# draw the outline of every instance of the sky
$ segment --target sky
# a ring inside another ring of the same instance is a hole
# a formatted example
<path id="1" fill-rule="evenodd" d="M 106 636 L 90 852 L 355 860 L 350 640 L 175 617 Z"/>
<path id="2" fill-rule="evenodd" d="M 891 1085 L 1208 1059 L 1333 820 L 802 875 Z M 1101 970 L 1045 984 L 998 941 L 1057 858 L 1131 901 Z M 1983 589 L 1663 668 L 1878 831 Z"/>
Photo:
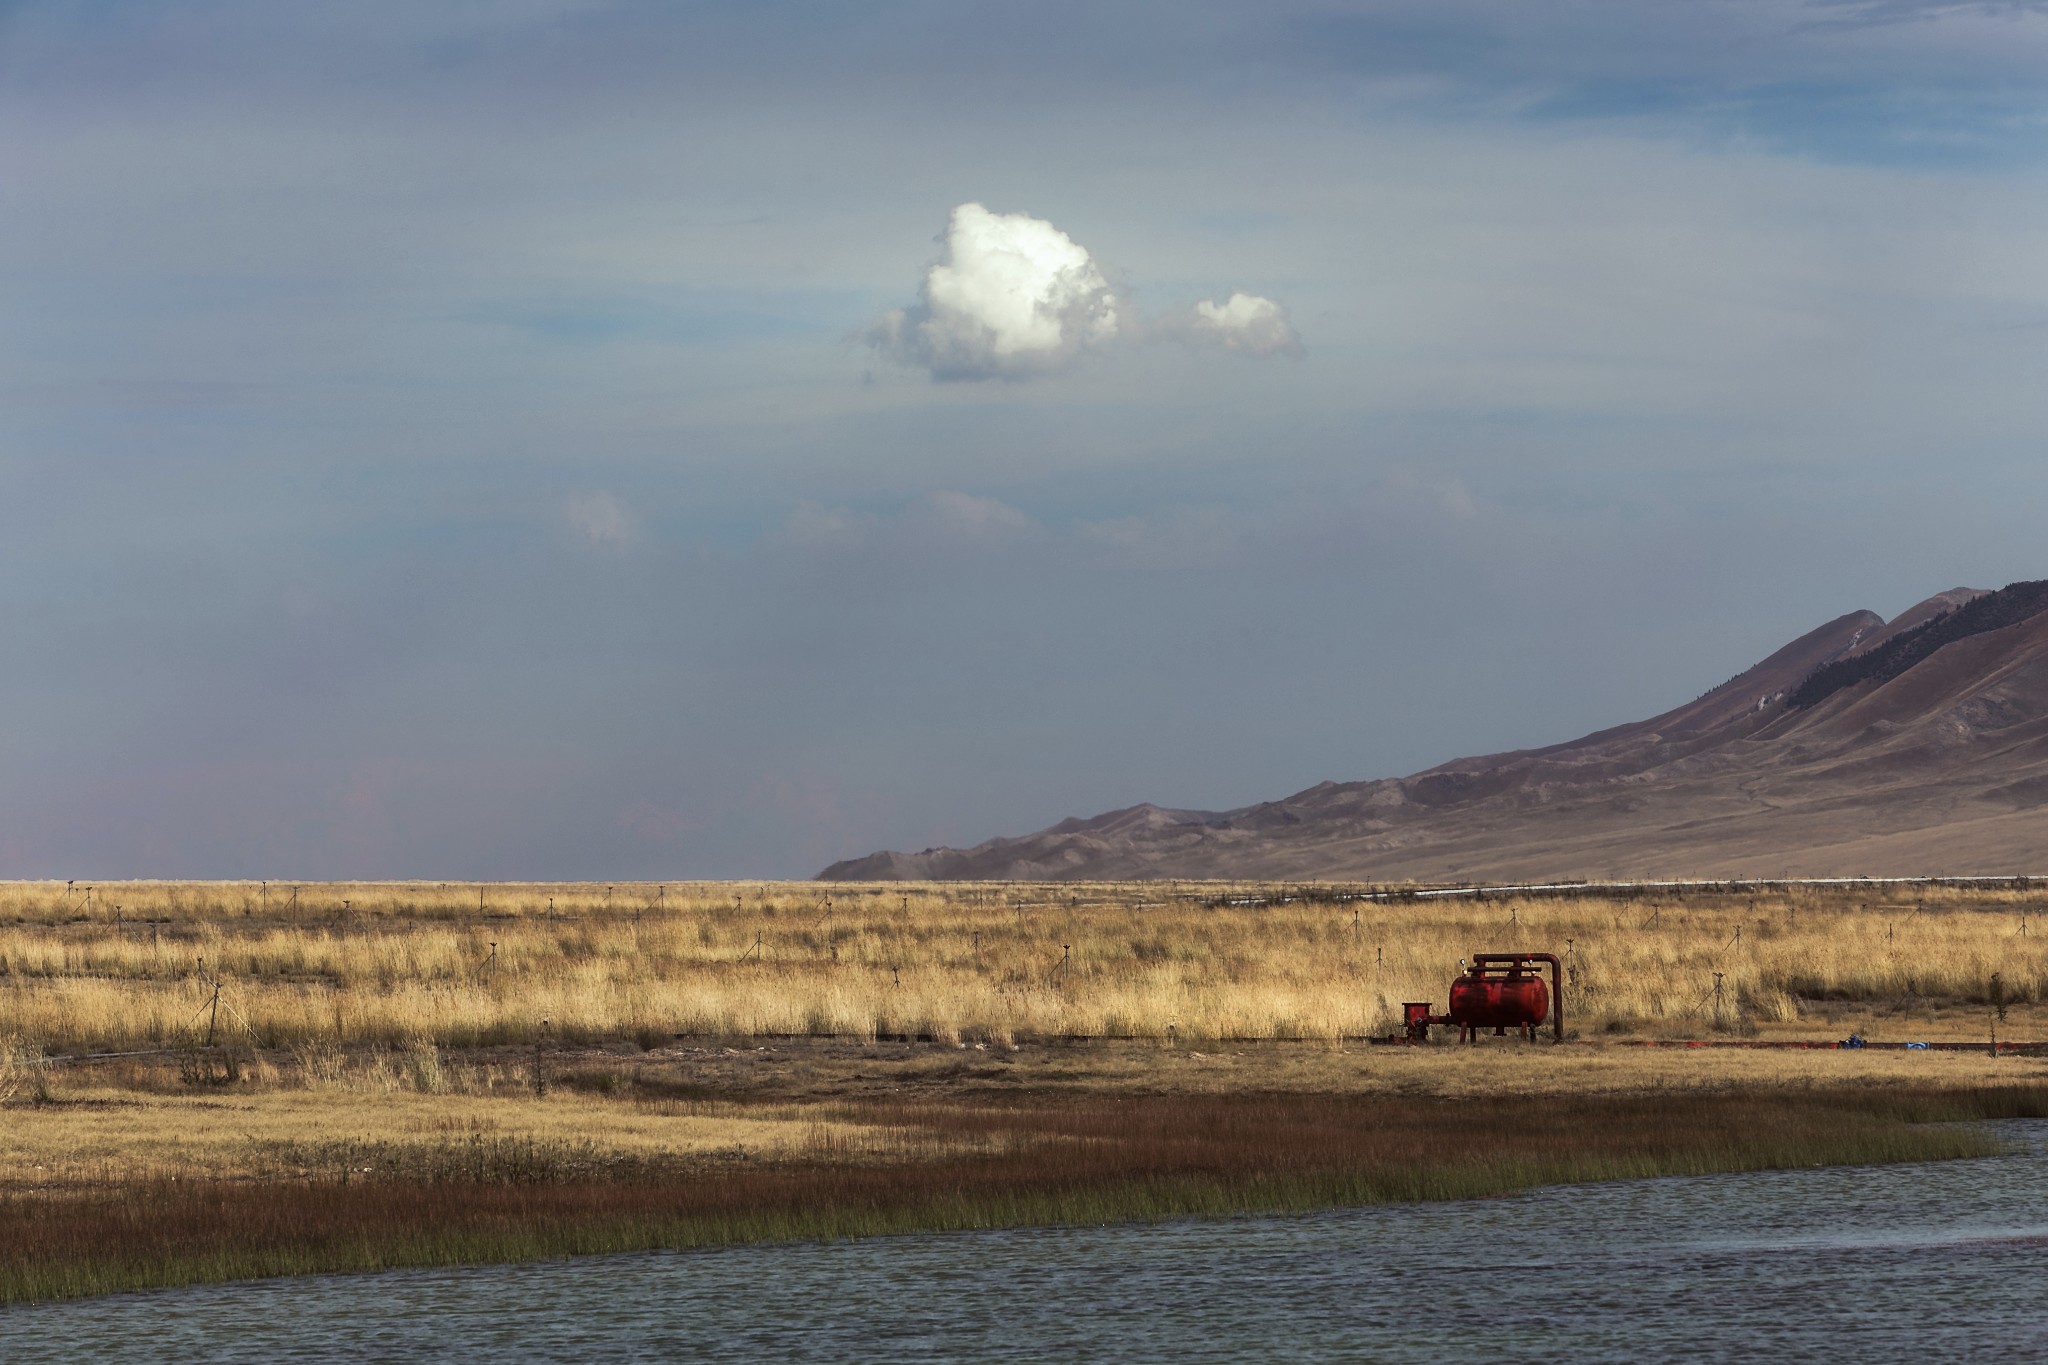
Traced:
<path id="1" fill-rule="evenodd" d="M 1218 809 L 1572 736 L 1678 705 L 1835 615 L 2048 574 L 2040 511 L 2048 500 L 2048 4 L 2029 0 L 1293 0 L 975 5 L 483 0 L 0 0 L 0 876 L 510 879 L 798 877 L 874 849 L 968 844 L 1134 803 Z"/>

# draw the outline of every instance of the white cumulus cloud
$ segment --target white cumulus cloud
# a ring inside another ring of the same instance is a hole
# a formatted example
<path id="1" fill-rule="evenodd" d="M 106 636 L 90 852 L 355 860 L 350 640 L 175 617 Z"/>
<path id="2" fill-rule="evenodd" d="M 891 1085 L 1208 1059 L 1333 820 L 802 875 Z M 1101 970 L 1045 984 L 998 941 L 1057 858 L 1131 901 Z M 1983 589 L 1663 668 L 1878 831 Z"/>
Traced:
<path id="1" fill-rule="evenodd" d="M 1306 353 L 1283 307 L 1272 299 L 1236 290 L 1221 304 L 1206 300 L 1198 301 L 1184 320 L 1185 334 L 1190 340 L 1220 344 L 1229 349 L 1260 356 L 1281 355 L 1299 358 Z"/>
<path id="2" fill-rule="evenodd" d="M 887 312 L 866 334 L 867 343 L 897 363 L 927 370 L 935 380 L 1022 379 L 1056 372 L 1116 342 L 1154 336 L 1211 345 L 1253 355 L 1305 353 L 1282 305 L 1258 295 L 1235 292 L 1220 304 L 1202 300 L 1185 313 L 1148 326 L 1112 285 L 1092 254 L 1052 223 L 1023 213 L 998 213 L 971 201 L 951 211 L 941 259 L 928 269 L 915 304 Z"/>
<path id="3" fill-rule="evenodd" d="M 927 369 L 938 379 L 1019 378 L 1063 368 L 1083 349 L 1115 338 L 1120 324 L 1120 301 L 1091 255 L 1051 223 L 1023 214 L 997 214 L 976 202 L 954 208 L 946 234 L 944 258 L 928 270 L 917 304 L 891 311 L 868 333 L 871 343 L 896 360 Z"/>

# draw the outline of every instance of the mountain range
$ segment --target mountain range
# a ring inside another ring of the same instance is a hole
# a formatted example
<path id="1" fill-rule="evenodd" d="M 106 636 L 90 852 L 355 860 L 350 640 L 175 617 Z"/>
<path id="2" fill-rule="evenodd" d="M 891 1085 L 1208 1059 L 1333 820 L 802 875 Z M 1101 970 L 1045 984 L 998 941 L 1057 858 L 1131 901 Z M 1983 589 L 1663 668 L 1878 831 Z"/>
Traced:
<path id="1" fill-rule="evenodd" d="M 1220 812 L 1143 804 L 964 849 L 882 852 L 832 865 L 821 880 L 1231 878 L 1455 881 L 1541 878 L 1837 876 L 2048 872 L 2048 580 L 1938 593 L 1889 621 L 1866 609 L 1829 621 L 1691 702 L 1654 717 L 1546 747 L 1458 759 L 1404 778 L 1320 784 L 1282 799 Z"/>

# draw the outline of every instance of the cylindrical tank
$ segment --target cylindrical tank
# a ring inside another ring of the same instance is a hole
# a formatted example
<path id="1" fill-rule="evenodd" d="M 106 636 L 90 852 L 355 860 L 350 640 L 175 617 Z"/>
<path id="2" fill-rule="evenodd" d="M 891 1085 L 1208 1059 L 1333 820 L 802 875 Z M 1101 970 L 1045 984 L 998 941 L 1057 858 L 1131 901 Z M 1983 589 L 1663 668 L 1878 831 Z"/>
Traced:
<path id="1" fill-rule="evenodd" d="M 1450 993 L 1449 1021 L 1463 1028 L 1532 1028 L 1544 1022 L 1550 1010 L 1550 994 L 1543 980 L 1535 975 L 1481 976 L 1476 969 L 1452 982 Z"/>

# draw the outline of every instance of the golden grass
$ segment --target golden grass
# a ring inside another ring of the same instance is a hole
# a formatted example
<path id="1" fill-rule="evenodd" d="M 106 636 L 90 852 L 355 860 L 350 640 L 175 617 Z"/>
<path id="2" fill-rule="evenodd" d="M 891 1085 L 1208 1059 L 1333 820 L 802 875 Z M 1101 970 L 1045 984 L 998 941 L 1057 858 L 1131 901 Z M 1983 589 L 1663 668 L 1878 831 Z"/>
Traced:
<path id="1" fill-rule="evenodd" d="M 1551 950 L 1568 958 L 1567 1020 L 1579 1034 L 1840 1036 L 1852 1026 L 1893 1038 L 1984 1039 L 1994 972 L 2009 1010 L 2006 1037 L 2038 1036 L 2048 1024 L 2048 933 L 2035 892 L 1947 887 L 1811 889 L 1380 903 L 1219 884 L 853 885 L 746 883 L 643 885 L 17 883 L 0 886 L 0 1034 L 53 1052 L 181 1046 L 203 1036 L 269 1048 L 318 1045 L 470 1046 L 637 1038 L 649 1046 L 677 1037 L 904 1036 L 987 1043 L 1075 1036 L 1152 1039 L 1188 1045 L 1234 1039 L 1339 1040 L 1393 1032 L 1402 1000 L 1442 1001 L 1458 960 L 1475 951 Z"/>
<path id="2" fill-rule="evenodd" d="M 269 1089 L 256 1084 L 227 1090 L 138 1090 L 127 1085 L 87 1082 L 64 1085 L 58 1101 L 9 1108 L 0 1131 L 0 1190 L 91 1188 L 158 1179 L 257 1179 L 279 1175 L 279 1152 L 338 1140 L 359 1147 L 431 1144 L 477 1139 L 559 1145 L 585 1144 L 626 1156 L 698 1159 L 777 1159 L 825 1148 L 837 1149 L 886 1137 L 812 1105 L 741 1106 L 717 1101 L 658 1102 L 570 1093 L 540 1098 L 508 1088 L 489 1094 L 428 1093 L 410 1089 Z"/>
<path id="3" fill-rule="evenodd" d="M 1996 972 L 2007 1040 L 2042 1036 L 2048 965 L 2029 891 L 1940 888 L 1577 895 L 1438 902 L 1340 900 L 1346 889 L 1197 885 L 326 885 L 125 883 L 0 885 L 0 1302 L 241 1276 L 949 1227 L 1135 1218 L 1497 1193 L 1547 1181 L 1976 1154 L 1991 1138 L 1929 1121 L 2048 1112 L 2044 1059 L 1955 1051 L 1660 1049 L 1635 1044 L 1667 1037 L 1985 1039 Z M 1442 1001 L 1461 957 L 1505 949 L 1557 952 L 1567 959 L 1571 1045 L 1373 1046 L 1359 1040 L 1395 1030 L 1402 1000 Z"/>
<path id="4" fill-rule="evenodd" d="M 549 1086 L 534 1094 L 535 1049 L 306 1041 L 262 1051 L 244 1044 L 51 1067 L 17 1056 L 22 1083 L 0 1106 L 0 1303 L 239 1277 L 944 1228 L 1152 1218 L 1495 1194 L 1548 1182 L 1848 1162 L 1936 1159 L 1986 1153 L 1994 1140 L 1940 1120 L 2048 1114 L 2047 1062 L 1975 1052 L 1663 1050 L 1603 1038 L 1569 1044 L 1409 1047 L 1303 1042 L 883 1043 L 806 1039 L 544 1047 L 539 1054 Z"/>
<path id="5" fill-rule="evenodd" d="M 1215 1051 L 1136 1044 L 1081 1044 L 989 1053 L 936 1045 L 831 1046 L 800 1040 L 773 1049 L 673 1048 L 645 1054 L 549 1053 L 549 1093 L 534 1095 L 529 1057 L 517 1053 L 439 1054 L 430 1068 L 417 1049 L 295 1050 L 238 1059 L 231 1080 L 217 1061 L 196 1071 L 180 1059 L 54 1069 L 40 1098 L 26 1088 L 0 1111 L 0 1189 L 86 1186 L 152 1178 L 246 1178 L 269 1173 L 272 1147 L 335 1138 L 358 1144 L 394 1144 L 482 1135 L 547 1143 L 587 1142 L 628 1155 L 787 1157 L 825 1144 L 875 1142 L 894 1151 L 901 1134 L 878 1134 L 846 1117 L 845 1105 L 881 1097 L 984 1104 L 1053 1096 L 1222 1095 L 1251 1092 L 1451 1100 L 1587 1096 L 1704 1096 L 1801 1091 L 1842 1094 L 1900 1089 L 1955 1091 L 2048 1080 L 2044 1061 L 1970 1052 L 1659 1050 L 1599 1042 L 1560 1048 L 1332 1048 L 1268 1042 Z"/>
<path id="6" fill-rule="evenodd" d="M 369 1142 L 318 1134 L 247 1178 L 132 1173 L 117 1182 L 0 1191 L 0 1304 L 239 1277 L 533 1258 L 587 1252 L 1041 1223 L 1094 1223 L 1502 1194 L 1540 1183 L 1988 1155 L 1993 1137 L 1944 1121 L 2048 1114 L 2048 1094 L 2035 1086 L 1965 1089 L 1654 1096 L 1560 1096 L 1539 1105 L 1492 1097 L 1449 1106 L 1436 1099 L 1241 1090 L 1233 1094 L 1057 1095 L 975 1103 L 880 1097 L 845 1107 L 848 1119 L 896 1138 L 893 1149 L 811 1140 L 790 1156 L 693 1162 L 659 1150 L 639 1156 L 585 1142 L 466 1133 Z"/>

